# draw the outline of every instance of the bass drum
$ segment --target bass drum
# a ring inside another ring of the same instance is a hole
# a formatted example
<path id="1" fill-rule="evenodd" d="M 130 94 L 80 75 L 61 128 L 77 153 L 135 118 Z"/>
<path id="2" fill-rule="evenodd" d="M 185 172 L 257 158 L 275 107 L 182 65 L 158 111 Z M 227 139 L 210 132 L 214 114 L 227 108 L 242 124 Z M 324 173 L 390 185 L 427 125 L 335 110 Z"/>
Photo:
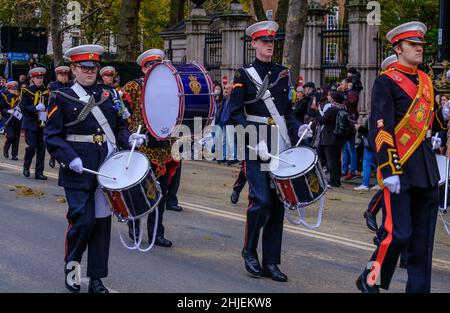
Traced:
<path id="1" fill-rule="evenodd" d="M 181 125 L 186 125 L 190 132 L 190 136 L 194 135 L 196 131 L 203 131 L 203 128 L 211 124 L 214 117 L 215 107 L 214 90 L 214 86 L 209 74 L 203 66 L 197 63 L 175 64 L 168 62 L 154 64 L 145 75 L 143 91 L 141 98 L 143 118 L 148 130 L 155 139 L 160 140 L 166 140 L 172 138 L 188 136 L 183 131 L 183 136 L 178 135 Z M 194 118 L 198 118 L 201 124 L 202 129 L 194 129 Z"/>

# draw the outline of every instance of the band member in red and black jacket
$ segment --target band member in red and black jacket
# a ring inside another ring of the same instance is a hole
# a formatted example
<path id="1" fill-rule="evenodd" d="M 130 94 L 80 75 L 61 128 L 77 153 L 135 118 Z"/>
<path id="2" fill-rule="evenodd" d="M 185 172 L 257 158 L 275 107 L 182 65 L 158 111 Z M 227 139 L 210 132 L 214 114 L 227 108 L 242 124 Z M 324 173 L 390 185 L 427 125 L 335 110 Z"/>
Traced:
<path id="1" fill-rule="evenodd" d="M 18 160 L 18 154 L 20 138 L 21 128 L 21 121 L 14 116 L 13 115 L 13 111 L 19 103 L 19 83 L 16 81 L 11 81 L 6 83 L 6 89 L 0 93 L 0 110 L 5 122 L 5 126 L 6 140 L 4 145 L 3 154 L 5 158 L 9 158 L 9 150 L 12 145 L 12 160 Z"/>
<path id="2" fill-rule="evenodd" d="M 383 230 L 381 241 L 365 269 L 355 283 L 361 292 L 379 292 L 379 288 L 388 289 L 400 254 L 406 247 L 408 251 L 408 279 L 405 292 L 430 292 L 432 256 L 435 229 L 438 207 L 438 188 L 439 174 L 436 159 L 431 146 L 431 129 L 445 129 L 449 113 L 449 108 L 439 109 L 435 107 L 432 81 L 425 73 L 417 69 L 423 58 L 423 39 L 427 27 L 421 22 L 410 22 L 399 26 L 390 31 L 386 36 L 391 43 L 399 61 L 394 67 L 386 71 L 375 80 L 372 92 L 371 111 L 369 122 L 370 138 L 374 144 L 378 166 L 378 181 L 383 188 L 383 222 L 381 226 Z"/>

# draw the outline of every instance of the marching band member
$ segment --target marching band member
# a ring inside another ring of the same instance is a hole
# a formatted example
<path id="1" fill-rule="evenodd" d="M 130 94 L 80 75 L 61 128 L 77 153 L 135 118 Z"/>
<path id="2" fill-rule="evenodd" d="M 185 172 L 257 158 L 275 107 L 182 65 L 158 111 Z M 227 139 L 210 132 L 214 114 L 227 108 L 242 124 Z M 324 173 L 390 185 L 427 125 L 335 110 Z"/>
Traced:
<path id="1" fill-rule="evenodd" d="M 445 129 L 449 113 L 449 108 L 438 109 L 434 104 L 433 86 L 430 78 L 416 67 L 422 63 L 424 36 L 427 29 L 422 22 L 409 22 L 393 29 L 385 35 L 391 43 L 398 58 L 398 63 L 375 80 L 372 93 L 369 135 L 374 144 L 378 166 L 378 181 L 383 188 L 382 207 L 383 212 L 382 235 L 381 241 L 366 268 L 356 281 L 357 288 L 364 293 L 379 293 L 379 288 L 388 289 L 400 254 L 407 247 L 408 279 L 405 292 L 430 292 L 431 280 L 432 254 L 438 207 L 438 188 L 439 174 L 436 160 L 430 142 L 431 128 L 438 130 Z"/>
<path id="2" fill-rule="evenodd" d="M 291 102 L 289 96 L 291 85 L 288 69 L 273 62 L 274 42 L 278 24 L 272 21 L 264 21 L 249 26 L 246 30 L 246 34 L 252 38 L 252 45 L 256 50 L 256 58 L 250 66 L 236 70 L 234 81 L 229 101 L 230 109 L 230 120 L 236 125 L 248 126 L 249 125 L 256 125 L 258 134 L 257 147 L 259 158 L 255 160 L 245 159 L 245 172 L 249 186 L 249 202 L 245 234 L 245 240 L 242 254 L 246 270 L 253 276 L 257 277 L 262 276 L 271 278 L 276 281 L 284 282 L 288 280 L 287 275 L 281 272 L 277 266 L 280 262 L 284 211 L 284 206 L 278 198 L 275 190 L 271 188 L 269 173 L 261 170 L 261 166 L 268 158 L 268 146 L 271 146 L 270 133 L 276 130 L 275 124 L 280 130 L 279 143 L 283 141 L 283 147 L 291 146 L 289 131 L 296 140 L 297 135 L 308 129 L 307 125 L 301 125 L 293 115 Z M 257 249 L 260 231 L 263 227 L 262 246 L 262 268 L 258 258 Z M 264 138 L 259 131 L 263 126 L 267 127 L 268 138 Z M 267 96 L 267 90 L 270 90 L 271 97 Z"/>
<path id="3" fill-rule="evenodd" d="M 100 69 L 100 75 L 102 79 L 103 85 L 108 86 L 112 92 L 114 97 L 115 109 L 119 116 L 120 114 L 125 121 L 132 115 L 129 113 L 129 108 L 123 100 L 122 102 L 123 93 L 120 89 L 120 87 L 116 88 L 114 86 L 114 78 L 117 74 L 115 68 L 112 66 L 106 66 Z"/>
<path id="4" fill-rule="evenodd" d="M 153 171 L 160 185 L 162 194 L 162 198 L 158 206 L 158 221 L 155 221 L 155 211 L 148 215 L 147 225 L 149 240 L 151 242 L 155 223 L 157 223 L 157 229 L 155 245 L 166 247 L 172 247 L 172 242 L 164 237 L 163 216 L 167 198 L 168 188 L 174 175 L 180 163 L 173 159 L 171 153 L 171 140 L 157 141 L 148 131 L 143 120 L 143 116 L 141 100 L 141 95 L 143 87 L 144 78 L 139 78 L 128 83 L 123 87 L 125 98 L 130 104 L 132 121 L 129 125 L 129 130 L 134 131 L 138 128 L 138 124 L 142 126 L 142 133 L 148 134 L 148 140 L 146 144 L 141 146 L 139 150 L 145 154 L 149 159 L 151 163 Z M 145 74 L 155 63 L 160 62 L 164 59 L 165 55 L 163 51 L 158 49 L 151 49 L 144 52 L 137 58 L 137 62 L 141 67 L 143 73 Z M 139 222 L 138 220 L 133 231 L 133 224 L 129 221 L 129 234 L 132 239 L 137 238 L 140 231 L 138 226 Z M 162 101 L 161 105 L 165 104 Z"/>
<path id="5" fill-rule="evenodd" d="M 111 87 L 114 88 L 114 78 L 116 74 L 115 68 L 111 66 L 106 66 L 100 69 L 100 76 L 103 82 L 103 84 Z"/>
<path id="6" fill-rule="evenodd" d="M 18 90 L 19 84 L 17 81 L 11 81 L 6 83 L 6 90 L 0 94 L 0 109 L 6 125 L 5 126 L 6 140 L 4 145 L 3 154 L 5 158 L 9 158 L 9 150 L 12 145 L 12 160 L 18 160 L 18 153 L 20 140 L 21 128 L 21 121 L 13 115 L 14 109 L 18 109 L 17 105 L 20 99 Z"/>
<path id="7" fill-rule="evenodd" d="M 25 153 L 23 168 L 23 174 L 26 178 L 30 176 L 30 168 L 33 157 L 36 153 L 35 179 L 44 180 L 48 178 L 43 175 L 45 158 L 44 131 L 46 116 L 46 103 L 48 103 L 49 90 L 44 85 L 44 77 L 47 69 L 40 67 L 35 67 L 29 71 L 32 83 L 29 87 L 22 87 L 21 94 L 21 98 L 19 106 L 23 114 L 22 123 L 22 127 L 25 131 L 25 140 L 27 145 Z"/>
<path id="8" fill-rule="evenodd" d="M 368 209 L 364 213 L 364 218 L 366 219 L 366 223 L 368 228 L 373 231 L 377 231 L 378 229 L 376 218 L 377 214 L 381 208 L 381 202 L 382 204 L 381 198 L 384 191 L 380 190 L 375 193 L 369 204 Z M 393 54 L 383 60 L 381 64 L 381 75 L 385 71 L 392 68 L 397 64 L 398 60 L 397 55 Z M 377 242 L 377 237 L 375 237 L 373 241 Z"/>
<path id="9" fill-rule="evenodd" d="M 119 147 L 127 150 L 135 139 L 139 147 L 143 141 L 142 135 L 134 134 L 130 135 L 124 124 L 123 120 L 114 110 L 112 94 L 109 89 L 97 84 L 96 78 L 99 67 L 100 56 L 104 52 L 104 48 L 98 45 L 81 45 L 68 50 L 64 55 L 72 60 L 70 67 L 76 81 L 73 86 L 64 88 L 52 92 L 48 112 L 48 122 L 45 128 L 45 140 L 48 150 L 60 164 L 59 179 L 59 185 L 64 188 L 68 205 L 67 217 L 69 225 L 66 236 L 65 273 L 65 287 L 72 292 L 80 292 L 79 282 L 70 278 L 73 272 L 79 273 L 79 265 L 84 251 L 88 248 L 87 276 L 90 277 L 89 286 L 89 293 L 109 293 L 100 279 L 108 276 L 108 264 L 111 224 L 111 212 L 105 198 L 100 189 L 95 175 L 83 172 L 85 168 L 97 171 L 99 167 L 106 157 Z"/>
<path id="10" fill-rule="evenodd" d="M 51 96 L 51 92 L 66 87 L 71 87 L 73 83 L 70 81 L 69 77 L 70 67 L 66 66 L 59 66 L 55 68 L 56 80 L 52 82 L 49 83 L 48 88 Z M 50 156 L 49 165 L 52 168 L 56 167 L 55 166 L 55 158 L 52 156 Z"/>

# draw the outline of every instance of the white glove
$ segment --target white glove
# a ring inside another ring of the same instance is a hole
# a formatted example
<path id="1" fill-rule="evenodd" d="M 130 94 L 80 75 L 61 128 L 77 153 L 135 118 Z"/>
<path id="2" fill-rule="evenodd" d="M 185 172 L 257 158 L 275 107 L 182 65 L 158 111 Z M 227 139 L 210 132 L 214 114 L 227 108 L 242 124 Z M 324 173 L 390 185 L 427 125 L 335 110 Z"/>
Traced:
<path id="1" fill-rule="evenodd" d="M 211 132 L 209 133 L 204 137 L 202 138 L 197 142 L 201 145 L 204 146 L 206 146 L 204 145 L 209 146 L 211 142 L 212 143 L 214 142 L 214 138 Z"/>
<path id="2" fill-rule="evenodd" d="M 441 141 L 442 142 L 441 138 L 434 136 L 431 139 L 432 147 L 433 151 L 434 149 L 438 149 L 441 145 Z"/>
<path id="3" fill-rule="evenodd" d="M 136 147 L 138 148 L 144 143 L 146 136 L 142 134 L 140 134 L 134 133 L 130 135 L 129 140 L 128 140 L 130 145 L 132 146 L 134 142 L 135 139 L 136 141 Z"/>
<path id="4" fill-rule="evenodd" d="M 9 109 L 8 111 L 7 109 L 7 113 L 12 114 L 13 113 L 13 109 Z"/>
<path id="5" fill-rule="evenodd" d="M 399 194 L 400 192 L 400 179 L 398 175 L 393 175 L 383 180 L 383 185 L 388 188 L 391 193 L 394 193 Z"/>
<path id="6" fill-rule="evenodd" d="M 37 106 L 36 104 L 36 111 L 40 112 L 44 112 L 46 109 L 45 105 L 41 103 L 40 102 Z"/>
<path id="7" fill-rule="evenodd" d="M 450 100 L 448 101 L 443 105 L 442 110 L 442 114 L 444 119 L 447 120 L 450 118 Z"/>
<path id="8" fill-rule="evenodd" d="M 262 141 L 258 143 L 255 148 L 256 151 L 261 160 L 265 161 L 270 159 L 270 158 L 267 145 L 265 142 L 266 141 Z"/>
<path id="9" fill-rule="evenodd" d="M 76 158 L 70 162 L 69 167 L 71 170 L 77 173 L 81 174 L 83 171 L 83 165 L 82 160 L 78 157 Z"/>
<path id="10" fill-rule="evenodd" d="M 307 124 L 303 124 L 299 127 L 298 132 L 298 137 L 300 138 L 306 130 L 308 130 L 303 138 L 303 139 L 307 138 L 311 138 L 313 135 L 313 133 L 309 125 Z"/>
<path id="11" fill-rule="evenodd" d="M 123 113 L 122 116 L 123 119 L 128 119 L 131 115 L 127 109 L 128 108 L 125 108 Z"/>

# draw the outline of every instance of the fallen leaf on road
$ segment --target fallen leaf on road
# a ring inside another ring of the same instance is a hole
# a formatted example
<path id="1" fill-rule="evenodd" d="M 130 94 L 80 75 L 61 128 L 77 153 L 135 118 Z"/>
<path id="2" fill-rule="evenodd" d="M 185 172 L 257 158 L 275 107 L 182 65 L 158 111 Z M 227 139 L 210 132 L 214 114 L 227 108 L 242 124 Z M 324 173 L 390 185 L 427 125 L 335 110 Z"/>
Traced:
<path id="1" fill-rule="evenodd" d="M 336 197 L 330 197 L 326 199 L 329 199 L 327 200 L 336 201 L 342 201 L 342 198 Z"/>
<path id="2" fill-rule="evenodd" d="M 15 185 L 16 189 L 16 194 L 17 196 L 21 196 L 32 197 L 32 196 L 40 198 L 41 197 L 45 195 L 45 194 L 43 191 L 36 189 L 23 185 Z"/>
<path id="3" fill-rule="evenodd" d="M 58 197 L 56 200 L 56 202 L 61 203 L 66 203 L 67 202 L 65 198 L 63 197 Z"/>

